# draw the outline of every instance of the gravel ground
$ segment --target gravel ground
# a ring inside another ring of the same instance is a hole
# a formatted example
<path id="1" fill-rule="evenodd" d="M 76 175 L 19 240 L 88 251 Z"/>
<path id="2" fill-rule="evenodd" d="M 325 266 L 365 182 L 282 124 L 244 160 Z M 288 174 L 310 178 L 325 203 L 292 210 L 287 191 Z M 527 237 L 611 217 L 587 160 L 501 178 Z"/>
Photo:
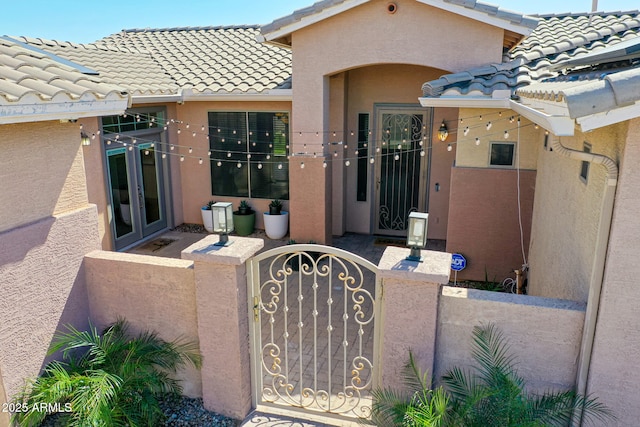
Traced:
<path id="1" fill-rule="evenodd" d="M 168 396 L 160 401 L 160 406 L 166 416 L 166 422 L 161 426 L 170 427 L 234 427 L 239 424 L 237 421 L 206 410 L 203 406 L 202 399 L 194 399 L 183 397 L 174 397 Z M 55 416 L 49 416 L 40 427 L 67 427 Z"/>

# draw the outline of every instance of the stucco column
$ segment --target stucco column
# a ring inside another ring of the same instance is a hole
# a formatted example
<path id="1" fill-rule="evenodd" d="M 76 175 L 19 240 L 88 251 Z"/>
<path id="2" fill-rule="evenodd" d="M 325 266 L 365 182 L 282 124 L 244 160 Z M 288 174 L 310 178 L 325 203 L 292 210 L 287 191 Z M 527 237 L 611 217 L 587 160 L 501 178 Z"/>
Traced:
<path id="1" fill-rule="evenodd" d="M 409 248 L 387 247 L 379 263 L 379 274 L 383 285 L 382 308 L 382 324 L 379 367 L 380 365 L 381 385 L 385 387 L 403 388 L 401 370 L 409 359 L 409 350 L 413 353 L 419 367 L 424 371 L 433 372 L 437 323 L 438 303 L 441 286 L 448 283 L 451 269 L 451 254 L 442 252 L 422 251 L 423 262 L 406 261 L 410 251 Z"/>
<path id="2" fill-rule="evenodd" d="M 219 235 L 210 235 L 184 250 L 181 258 L 194 261 L 198 331 L 200 346 L 203 362 L 201 371 L 203 400 L 205 408 L 236 419 L 242 419 L 251 411 L 251 390 L 249 334 L 246 271 L 245 262 L 262 248 L 264 244 L 261 239 L 230 237 L 231 245 L 225 247 L 213 245 L 219 240 Z"/>

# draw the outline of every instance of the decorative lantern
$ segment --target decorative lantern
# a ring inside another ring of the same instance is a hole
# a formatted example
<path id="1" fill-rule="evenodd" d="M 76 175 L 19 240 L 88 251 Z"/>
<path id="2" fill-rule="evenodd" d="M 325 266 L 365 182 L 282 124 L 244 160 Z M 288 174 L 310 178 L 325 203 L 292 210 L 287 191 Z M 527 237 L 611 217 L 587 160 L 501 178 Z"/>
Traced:
<path id="1" fill-rule="evenodd" d="M 409 215 L 409 219 L 407 241 L 407 246 L 411 248 L 410 254 L 405 260 L 421 262 L 423 259 L 420 250 L 426 247 L 427 239 L 428 213 L 412 212 Z"/>
<path id="2" fill-rule="evenodd" d="M 234 230 L 233 217 L 233 210 L 232 203 L 226 202 L 218 202 L 211 205 L 211 209 L 213 228 L 213 232 L 220 233 L 219 243 L 214 244 L 218 246 L 227 246 L 231 244 L 228 238 L 228 234 Z"/>

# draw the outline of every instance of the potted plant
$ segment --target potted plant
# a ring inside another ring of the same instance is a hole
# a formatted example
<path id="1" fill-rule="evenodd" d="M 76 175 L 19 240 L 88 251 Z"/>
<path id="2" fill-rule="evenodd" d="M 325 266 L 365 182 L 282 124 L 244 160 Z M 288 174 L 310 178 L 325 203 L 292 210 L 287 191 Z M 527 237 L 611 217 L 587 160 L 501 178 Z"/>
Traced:
<path id="1" fill-rule="evenodd" d="M 269 203 L 269 214 L 272 215 L 280 215 L 282 210 L 282 203 L 279 199 L 275 199 Z"/>
<path id="2" fill-rule="evenodd" d="M 209 233 L 213 233 L 213 220 L 211 210 L 211 206 L 217 202 L 215 200 L 211 200 L 204 205 L 201 209 L 202 219 L 204 227 Z"/>
<path id="3" fill-rule="evenodd" d="M 233 215 L 234 225 L 236 233 L 240 236 L 248 236 L 254 232 L 255 224 L 255 213 L 247 201 L 244 200 L 240 202 L 238 210 L 234 211 Z"/>
<path id="4" fill-rule="evenodd" d="M 272 239 L 281 239 L 287 234 L 288 228 L 288 212 L 282 210 L 282 202 L 276 198 L 269 205 L 269 212 L 264 212 L 263 216 L 265 227 L 265 231 L 268 237 Z"/>

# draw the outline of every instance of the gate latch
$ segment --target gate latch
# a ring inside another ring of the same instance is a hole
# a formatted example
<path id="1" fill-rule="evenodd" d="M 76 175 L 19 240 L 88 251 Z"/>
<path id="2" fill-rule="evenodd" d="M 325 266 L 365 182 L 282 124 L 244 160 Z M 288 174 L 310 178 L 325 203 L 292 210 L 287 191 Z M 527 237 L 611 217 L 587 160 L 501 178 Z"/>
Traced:
<path id="1" fill-rule="evenodd" d="M 260 300 L 258 296 L 255 296 L 254 299 L 253 311 L 254 313 L 254 320 L 257 321 L 259 320 L 260 302 Z"/>

